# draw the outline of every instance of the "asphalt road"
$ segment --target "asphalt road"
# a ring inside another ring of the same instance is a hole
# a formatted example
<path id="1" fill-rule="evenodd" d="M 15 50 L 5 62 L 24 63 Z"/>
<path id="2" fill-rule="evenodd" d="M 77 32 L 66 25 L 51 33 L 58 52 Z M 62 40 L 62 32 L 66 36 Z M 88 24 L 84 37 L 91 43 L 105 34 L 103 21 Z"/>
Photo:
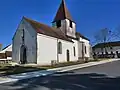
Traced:
<path id="1" fill-rule="evenodd" d="M 0 86 L 0 90 L 120 90 L 120 61 L 115 61 L 117 62 L 113 62 L 100 65 L 96 66 L 94 66 L 87 68 L 76 70 L 68 72 L 61 73 L 57 73 L 53 75 L 44 77 L 34 78 L 20 81 L 11 83 L 1 84 Z"/>

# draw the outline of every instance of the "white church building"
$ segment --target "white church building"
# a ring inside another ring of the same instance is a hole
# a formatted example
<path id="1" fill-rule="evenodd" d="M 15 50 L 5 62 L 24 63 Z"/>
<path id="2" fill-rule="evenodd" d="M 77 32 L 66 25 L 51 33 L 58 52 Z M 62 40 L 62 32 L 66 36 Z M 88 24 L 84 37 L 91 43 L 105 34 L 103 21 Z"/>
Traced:
<path id="1" fill-rule="evenodd" d="M 32 64 L 47 65 L 51 65 L 51 63 L 56 63 L 65 62 L 82 60 L 90 57 L 90 48 L 91 48 L 90 44 L 89 39 L 82 35 L 78 32 L 76 30 L 76 24 L 72 18 L 65 4 L 65 1 L 63 0 L 62 1 L 55 17 L 52 23 L 52 26 L 49 26 L 25 17 L 23 17 L 13 37 L 12 46 L 12 60 L 18 63 L 23 64 Z"/>

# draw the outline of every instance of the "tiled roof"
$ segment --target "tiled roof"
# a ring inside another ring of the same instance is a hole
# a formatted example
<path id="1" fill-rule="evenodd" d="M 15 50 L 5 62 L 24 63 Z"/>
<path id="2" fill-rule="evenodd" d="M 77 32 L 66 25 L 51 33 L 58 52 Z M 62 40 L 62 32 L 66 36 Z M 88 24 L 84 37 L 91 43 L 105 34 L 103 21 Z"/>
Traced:
<path id="1" fill-rule="evenodd" d="M 116 46 L 120 46 L 120 41 L 115 41 L 117 42 L 109 42 L 103 43 L 99 43 L 94 46 L 93 45 L 93 49 L 96 48 L 97 48 L 110 47 Z"/>
<path id="2" fill-rule="evenodd" d="M 68 19 L 72 21 L 73 21 L 73 20 L 67 8 L 64 0 L 62 0 L 62 3 L 61 3 L 56 15 L 53 21 L 54 22 L 60 20 Z"/>
<path id="3" fill-rule="evenodd" d="M 47 25 L 43 24 L 33 20 L 29 19 L 25 17 L 24 18 L 27 22 L 31 24 L 31 25 L 36 31 L 38 33 L 46 35 L 57 38 L 61 39 L 72 42 L 72 40 L 66 37 L 66 36 L 60 29 L 56 29 Z"/>

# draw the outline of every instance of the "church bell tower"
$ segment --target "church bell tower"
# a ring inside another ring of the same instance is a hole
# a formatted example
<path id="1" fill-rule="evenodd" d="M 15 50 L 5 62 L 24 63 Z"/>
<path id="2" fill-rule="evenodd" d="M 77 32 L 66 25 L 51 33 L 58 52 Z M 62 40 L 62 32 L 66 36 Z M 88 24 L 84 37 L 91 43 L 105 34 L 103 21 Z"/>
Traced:
<path id="1" fill-rule="evenodd" d="M 66 34 L 64 35 L 71 37 L 75 37 L 76 29 L 76 25 L 71 16 L 67 8 L 64 0 L 62 0 L 61 4 L 60 5 L 56 15 L 52 23 L 52 25 L 54 28 L 58 28 L 61 29 L 62 32 Z"/>

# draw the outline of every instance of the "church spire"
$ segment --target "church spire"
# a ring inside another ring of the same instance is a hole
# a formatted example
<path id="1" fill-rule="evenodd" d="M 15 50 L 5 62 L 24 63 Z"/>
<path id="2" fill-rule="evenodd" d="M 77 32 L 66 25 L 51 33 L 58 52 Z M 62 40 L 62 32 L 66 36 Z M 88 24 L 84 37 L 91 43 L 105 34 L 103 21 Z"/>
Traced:
<path id="1" fill-rule="evenodd" d="M 56 15 L 53 21 L 53 22 L 61 20 L 68 19 L 72 21 L 73 21 L 73 20 L 67 8 L 64 0 L 62 0 L 62 1 Z"/>

